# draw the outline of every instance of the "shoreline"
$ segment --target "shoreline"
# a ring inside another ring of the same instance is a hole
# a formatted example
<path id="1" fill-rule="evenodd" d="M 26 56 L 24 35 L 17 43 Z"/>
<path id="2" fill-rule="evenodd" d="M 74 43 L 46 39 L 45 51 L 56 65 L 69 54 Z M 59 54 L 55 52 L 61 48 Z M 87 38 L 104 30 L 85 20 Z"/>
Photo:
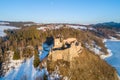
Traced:
<path id="1" fill-rule="evenodd" d="M 103 39 L 103 42 L 105 46 L 107 49 L 108 53 L 106 56 L 106 54 L 100 55 L 100 58 L 105 60 L 107 58 L 111 57 L 113 54 L 111 50 L 107 48 L 107 46 L 105 43 L 108 41 L 113 41 L 117 42 L 120 41 L 120 40 L 116 39 L 112 39 L 114 38 L 110 39 Z M 118 79 L 120 80 L 120 74 L 119 76 L 117 72 Z"/>
<path id="2" fill-rule="evenodd" d="M 107 49 L 108 54 L 104 54 L 100 55 L 101 60 L 102 59 L 105 59 L 111 57 L 113 55 L 110 49 Z"/>
<path id="3" fill-rule="evenodd" d="M 113 41 L 113 39 L 103 39 L 103 42 L 104 44 L 107 49 L 108 54 L 104 54 L 100 55 L 100 58 L 103 59 L 107 58 L 112 56 L 112 53 L 110 49 L 108 49 L 106 44 L 105 43 L 108 41 Z M 115 41 L 116 41 L 116 40 L 115 39 Z M 120 40 L 119 39 L 119 41 L 120 41 Z"/>

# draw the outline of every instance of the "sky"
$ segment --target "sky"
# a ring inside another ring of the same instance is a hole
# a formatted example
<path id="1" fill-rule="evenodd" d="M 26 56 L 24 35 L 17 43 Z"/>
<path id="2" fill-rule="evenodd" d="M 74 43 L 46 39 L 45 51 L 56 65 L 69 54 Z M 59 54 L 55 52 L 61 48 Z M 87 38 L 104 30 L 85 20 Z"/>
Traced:
<path id="1" fill-rule="evenodd" d="M 0 0 L 0 20 L 11 21 L 32 21 L 42 23 L 72 23 L 89 24 L 105 22 L 113 21 L 116 22 L 120 22 L 120 0 Z"/>

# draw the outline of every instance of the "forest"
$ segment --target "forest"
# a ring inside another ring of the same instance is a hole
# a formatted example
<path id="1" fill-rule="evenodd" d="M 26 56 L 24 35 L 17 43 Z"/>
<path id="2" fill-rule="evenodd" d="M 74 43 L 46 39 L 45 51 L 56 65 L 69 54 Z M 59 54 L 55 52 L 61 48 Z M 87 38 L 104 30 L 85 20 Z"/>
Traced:
<path id="1" fill-rule="evenodd" d="M 20 57 L 29 58 L 31 57 L 35 54 L 33 53 L 37 53 L 36 51 L 38 46 L 42 46 L 42 43 L 45 42 L 46 38 L 50 36 L 53 36 L 55 38 L 62 37 L 60 38 L 64 39 L 72 37 L 76 38 L 79 42 L 81 42 L 84 47 L 86 43 L 89 44 L 93 43 L 91 42 L 93 41 L 103 49 L 100 50 L 107 54 L 107 50 L 103 43 L 101 38 L 98 37 L 88 30 L 84 30 L 69 28 L 64 25 L 62 25 L 64 26 L 58 29 L 49 30 L 43 31 L 44 30 L 39 30 L 35 29 L 38 27 L 34 26 L 28 27 L 23 27 L 22 29 L 16 30 L 6 30 L 7 36 L 3 37 L 0 38 L 0 55 L 1 59 L 0 57 L 0 62 L 4 61 L 6 56 L 7 56 L 6 53 L 9 50 L 14 51 L 14 54 L 13 59 L 16 60 L 22 58 Z"/>

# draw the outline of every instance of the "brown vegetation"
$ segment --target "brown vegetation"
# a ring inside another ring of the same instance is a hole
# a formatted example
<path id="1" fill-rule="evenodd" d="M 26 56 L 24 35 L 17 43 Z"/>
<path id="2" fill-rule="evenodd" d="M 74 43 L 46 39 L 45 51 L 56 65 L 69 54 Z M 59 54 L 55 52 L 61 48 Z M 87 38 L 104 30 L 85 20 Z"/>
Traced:
<path id="1" fill-rule="evenodd" d="M 79 56 L 80 57 L 76 57 L 72 62 L 72 66 L 71 68 L 69 62 L 63 61 L 64 60 L 59 60 L 55 62 L 51 61 L 48 62 L 48 68 L 49 72 L 52 72 L 57 64 L 59 67 L 60 73 L 65 76 L 67 76 L 72 80 L 118 80 L 118 79 L 115 69 L 111 67 L 103 60 L 99 58 L 100 57 L 96 55 L 89 51 L 85 49 L 84 50 Z"/>

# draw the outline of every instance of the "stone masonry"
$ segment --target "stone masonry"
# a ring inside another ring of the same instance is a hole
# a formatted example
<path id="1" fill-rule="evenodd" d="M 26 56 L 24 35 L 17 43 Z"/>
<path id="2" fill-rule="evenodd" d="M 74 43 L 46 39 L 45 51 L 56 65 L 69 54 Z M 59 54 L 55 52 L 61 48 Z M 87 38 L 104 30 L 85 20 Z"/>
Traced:
<path id="1" fill-rule="evenodd" d="M 50 53 L 48 57 L 51 56 L 51 60 L 54 61 L 60 60 L 61 59 L 69 62 L 73 60 L 71 59 L 73 59 L 78 56 L 80 55 L 78 54 L 82 52 L 82 47 L 80 42 L 79 42 L 74 38 L 69 38 L 65 40 L 62 40 L 65 42 L 61 42 L 58 40 L 60 39 L 54 40 L 58 42 L 55 42 L 55 44 L 54 48 L 59 48 L 60 50 L 55 50 L 51 52 Z M 61 49 L 60 48 L 63 46 L 61 44 L 65 43 L 63 44 L 67 43 L 66 42 L 70 44 L 70 47 L 65 49 Z"/>

